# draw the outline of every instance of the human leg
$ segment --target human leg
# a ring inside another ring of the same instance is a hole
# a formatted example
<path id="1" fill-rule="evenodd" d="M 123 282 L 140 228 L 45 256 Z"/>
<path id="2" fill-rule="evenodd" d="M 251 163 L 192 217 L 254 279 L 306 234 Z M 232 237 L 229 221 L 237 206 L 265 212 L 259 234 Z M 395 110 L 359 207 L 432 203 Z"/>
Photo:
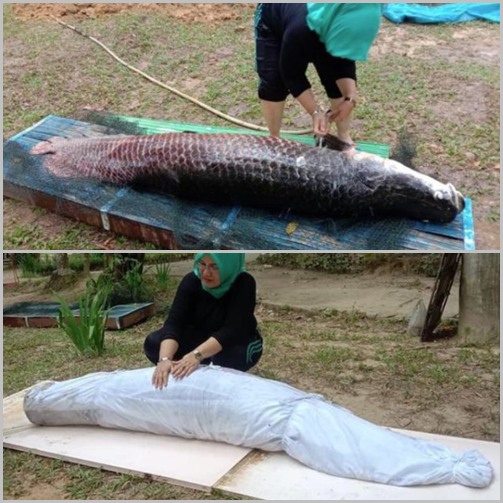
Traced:
<path id="1" fill-rule="evenodd" d="M 262 98 L 261 103 L 262 109 L 270 135 L 275 137 L 279 137 L 280 133 L 284 109 L 285 105 L 285 101 L 278 102 L 263 100 Z"/>
<path id="2" fill-rule="evenodd" d="M 352 122 L 352 111 L 346 118 L 340 121 L 336 122 L 337 131 L 337 135 L 340 140 L 350 144 L 354 144 L 353 143 L 350 133 L 350 129 Z M 337 98 L 335 99 L 331 99 L 331 110 L 336 110 L 339 106 L 344 100 L 344 98 Z"/>
<path id="3" fill-rule="evenodd" d="M 279 59 L 280 61 L 281 40 L 278 40 L 267 26 L 264 12 L 257 10 L 257 15 L 255 25 L 256 51 L 256 68 L 259 78 L 258 94 L 267 126 L 271 136 L 280 136 L 280 132 L 286 97 L 288 96 L 288 90 L 285 86 L 281 77 Z"/>
<path id="4" fill-rule="evenodd" d="M 247 371 L 258 363 L 262 355 L 263 349 L 263 342 L 261 338 L 258 338 L 246 345 L 233 346 L 225 349 L 211 358 L 211 362 L 216 365 L 246 372 Z"/>
<path id="5" fill-rule="evenodd" d="M 161 343 L 163 340 L 164 332 L 162 328 L 153 332 L 146 337 L 144 343 L 144 352 L 148 360 L 152 362 L 155 366 L 158 363 Z M 194 348 L 191 348 L 186 345 L 180 344 L 179 345 L 178 349 L 173 358 L 175 361 L 179 359 Z"/>

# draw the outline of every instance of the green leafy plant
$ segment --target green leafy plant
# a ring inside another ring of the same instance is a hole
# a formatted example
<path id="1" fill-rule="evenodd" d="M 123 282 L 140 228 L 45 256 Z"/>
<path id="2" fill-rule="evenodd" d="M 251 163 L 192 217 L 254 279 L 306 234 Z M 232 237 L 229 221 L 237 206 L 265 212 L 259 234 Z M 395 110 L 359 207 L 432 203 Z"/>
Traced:
<path id="1" fill-rule="evenodd" d="M 143 297 L 145 291 L 142 272 L 142 264 L 138 261 L 132 268 L 125 273 L 123 279 L 129 290 L 132 300 L 136 302 L 140 301 Z"/>
<path id="2" fill-rule="evenodd" d="M 51 256 L 38 253 L 24 253 L 16 255 L 16 262 L 20 269 L 23 277 L 31 277 L 51 273 L 55 268 L 55 263 Z"/>
<path id="3" fill-rule="evenodd" d="M 66 301 L 58 297 L 61 306 L 58 318 L 58 326 L 64 330 L 80 353 L 84 355 L 102 355 L 104 348 L 105 331 L 107 325 L 109 310 L 106 306 L 107 301 L 112 289 L 112 285 L 108 283 L 95 291 L 89 288 L 79 301 L 79 314 L 75 313 Z"/>
<path id="4" fill-rule="evenodd" d="M 162 288 L 168 288 L 169 284 L 171 269 L 171 264 L 166 262 L 162 262 L 160 263 L 156 263 L 155 266 L 156 278 L 158 285 Z"/>

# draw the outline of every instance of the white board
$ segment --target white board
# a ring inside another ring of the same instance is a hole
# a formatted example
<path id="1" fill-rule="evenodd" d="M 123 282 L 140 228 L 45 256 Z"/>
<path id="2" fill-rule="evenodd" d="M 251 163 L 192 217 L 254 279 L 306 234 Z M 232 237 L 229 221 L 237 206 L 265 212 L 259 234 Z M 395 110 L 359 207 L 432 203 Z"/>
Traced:
<path id="1" fill-rule="evenodd" d="M 5 447 L 117 472 L 139 475 L 149 474 L 155 479 L 164 480 L 170 483 L 209 492 L 218 480 L 249 453 L 249 449 L 218 443 L 164 436 L 145 433 L 106 429 L 99 427 L 77 426 L 54 427 L 33 425 L 26 417 L 23 410 L 23 398 L 27 389 L 3 399 L 3 442 Z"/>
<path id="2" fill-rule="evenodd" d="M 439 442 L 458 451 L 477 449 L 489 459 L 495 469 L 495 478 L 490 486 L 484 489 L 474 489 L 455 484 L 415 487 L 400 487 L 331 476 L 308 468 L 283 453 L 255 452 L 234 468 L 217 484 L 216 488 L 233 494 L 255 499 L 276 500 L 426 500 L 500 500 L 500 444 L 496 443 L 402 430 L 395 430 L 402 433 Z"/>

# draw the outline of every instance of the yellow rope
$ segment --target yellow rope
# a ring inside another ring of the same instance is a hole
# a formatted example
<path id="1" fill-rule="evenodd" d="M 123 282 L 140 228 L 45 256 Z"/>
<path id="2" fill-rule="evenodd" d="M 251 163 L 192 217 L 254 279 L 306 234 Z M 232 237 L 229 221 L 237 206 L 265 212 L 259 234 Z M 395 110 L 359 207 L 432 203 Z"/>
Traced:
<path id="1" fill-rule="evenodd" d="M 51 15 L 54 20 L 61 25 L 72 30 L 82 36 L 90 40 L 101 47 L 114 59 L 124 66 L 140 75 L 147 80 L 195 104 L 209 112 L 227 121 L 251 130 L 268 132 L 267 128 L 242 121 L 217 110 L 190 96 L 152 77 L 135 67 L 130 65 L 118 56 L 105 45 L 95 38 L 84 33 L 75 27 L 68 24 L 56 17 Z M 299 135 L 313 133 L 312 128 L 308 129 L 296 131 L 281 131 L 285 134 L 294 134 Z"/>

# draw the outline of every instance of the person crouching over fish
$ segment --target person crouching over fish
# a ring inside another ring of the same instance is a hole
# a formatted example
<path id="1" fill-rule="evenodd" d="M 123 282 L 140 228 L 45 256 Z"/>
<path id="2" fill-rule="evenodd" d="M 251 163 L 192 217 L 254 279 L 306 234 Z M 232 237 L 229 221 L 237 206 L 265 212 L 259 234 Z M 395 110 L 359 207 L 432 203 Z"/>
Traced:
<path id="1" fill-rule="evenodd" d="M 206 254 L 200 253 L 195 255 L 194 270 L 183 278 L 177 291 L 167 319 L 162 328 L 147 336 L 144 345 L 145 356 L 157 366 L 152 377 L 153 386 L 158 389 L 166 388 L 169 376 L 181 379 L 191 374 L 200 364 L 213 363 L 220 366 L 246 371 L 258 363 L 263 351 L 263 340 L 257 328 L 257 323 L 254 313 L 256 302 L 256 283 L 254 277 L 245 271 L 245 253 L 216 253 Z"/>
<path id="2" fill-rule="evenodd" d="M 356 104 L 357 90 L 356 61 L 366 61 L 370 48 L 378 33 L 382 15 L 382 4 L 362 3 L 259 3 L 255 14 L 256 68 L 260 80 L 258 92 L 267 126 L 272 136 L 279 136 L 286 99 L 290 92 L 312 118 L 315 135 L 324 136 L 329 132 L 331 122 L 336 122 L 338 139 L 352 145 L 349 131 L 352 112 Z M 331 103 L 330 113 L 325 113 L 317 104 L 306 75 L 308 63 L 313 63 Z"/>

